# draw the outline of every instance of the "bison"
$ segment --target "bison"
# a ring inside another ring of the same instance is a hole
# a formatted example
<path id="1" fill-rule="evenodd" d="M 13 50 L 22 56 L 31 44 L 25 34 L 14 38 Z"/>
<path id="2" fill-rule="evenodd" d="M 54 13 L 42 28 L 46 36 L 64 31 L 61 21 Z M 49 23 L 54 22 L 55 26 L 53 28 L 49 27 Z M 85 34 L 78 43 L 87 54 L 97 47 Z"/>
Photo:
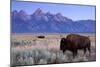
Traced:
<path id="1" fill-rule="evenodd" d="M 45 38 L 45 36 L 36 36 L 39 38 Z"/>
<path id="2" fill-rule="evenodd" d="M 69 34 L 66 38 L 62 38 L 60 42 L 60 49 L 61 51 L 62 49 L 63 53 L 67 50 L 71 51 L 73 53 L 73 57 L 75 57 L 77 55 L 77 51 L 80 49 L 84 50 L 84 54 L 85 54 L 87 49 L 89 52 L 89 56 L 90 54 L 90 49 L 91 45 L 89 37 L 85 36 L 83 36 L 76 34 Z"/>

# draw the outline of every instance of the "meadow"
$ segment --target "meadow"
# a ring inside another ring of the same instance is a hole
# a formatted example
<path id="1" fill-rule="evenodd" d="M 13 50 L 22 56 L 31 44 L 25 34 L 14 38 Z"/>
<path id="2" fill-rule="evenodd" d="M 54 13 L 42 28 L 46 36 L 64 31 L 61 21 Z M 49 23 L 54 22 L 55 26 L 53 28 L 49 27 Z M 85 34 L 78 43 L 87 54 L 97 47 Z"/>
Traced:
<path id="1" fill-rule="evenodd" d="M 36 35 L 32 34 L 12 34 L 11 37 L 11 59 L 10 57 L 11 61 L 11 66 L 16 66 L 31 65 L 47 64 L 51 64 L 66 63 L 79 62 L 94 61 L 96 60 L 96 38 L 95 34 L 81 34 L 79 35 L 89 36 L 89 37 L 91 41 L 91 56 L 89 56 L 89 52 L 87 51 L 85 55 L 84 52 L 82 50 L 78 50 L 78 54 L 74 59 L 72 54 L 73 53 L 67 50 L 66 51 L 64 55 L 63 53 L 60 49 L 60 42 L 61 38 L 65 37 L 69 34 L 34 34 Z M 39 35 L 42 35 L 46 37 L 44 38 L 38 38 Z"/>

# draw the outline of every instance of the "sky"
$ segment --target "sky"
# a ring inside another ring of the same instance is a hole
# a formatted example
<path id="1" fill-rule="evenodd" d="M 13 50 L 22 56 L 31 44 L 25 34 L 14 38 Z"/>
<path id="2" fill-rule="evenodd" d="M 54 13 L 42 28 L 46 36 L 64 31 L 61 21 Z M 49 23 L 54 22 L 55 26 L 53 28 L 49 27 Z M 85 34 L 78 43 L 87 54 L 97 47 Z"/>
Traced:
<path id="1" fill-rule="evenodd" d="M 89 20 L 87 19 L 95 20 L 95 6 L 89 6 L 83 5 L 79 5 L 65 4 L 61 4 L 47 3 L 32 2 L 20 2 L 16 1 L 18 2 L 14 1 L 12 3 L 12 10 L 10 11 L 17 10 L 18 11 L 23 10 L 27 12 L 29 14 L 33 14 L 36 9 L 40 8 L 44 13 L 49 12 L 53 14 L 61 13 L 62 15 L 67 17 L 73 20 L 73 21 L 82 20 Z"/>

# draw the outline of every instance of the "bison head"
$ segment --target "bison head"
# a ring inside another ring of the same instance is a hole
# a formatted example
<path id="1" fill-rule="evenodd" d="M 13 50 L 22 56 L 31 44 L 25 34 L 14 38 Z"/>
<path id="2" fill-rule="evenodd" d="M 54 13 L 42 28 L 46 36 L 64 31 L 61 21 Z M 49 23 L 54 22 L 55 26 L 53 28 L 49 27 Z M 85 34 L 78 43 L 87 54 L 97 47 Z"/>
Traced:
<path id="1" fill-rule="evenodd" d="M 61 51 L 65 50 L 66 40 L 66 38 L 61 38 L 60 45 L 60 50 L 63 50 Z"/>

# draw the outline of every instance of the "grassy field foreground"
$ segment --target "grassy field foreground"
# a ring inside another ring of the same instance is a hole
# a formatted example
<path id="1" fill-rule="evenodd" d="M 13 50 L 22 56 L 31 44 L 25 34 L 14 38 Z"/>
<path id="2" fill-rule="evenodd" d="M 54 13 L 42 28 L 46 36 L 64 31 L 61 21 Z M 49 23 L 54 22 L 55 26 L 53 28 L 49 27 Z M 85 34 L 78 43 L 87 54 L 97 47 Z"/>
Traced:
<path id="1" fill-rule="evenodd" d="M 62 37 L 66 37 L 67 35 L 68 34 L 64 34 L 62 35 L 45 35 L 45 38 L 37 38 L 38 35 L 12 35 L 11 38 L 11 66 L 29 65 L 47 64 L 65 63 L 74 62 L 92 61 L 95 61 L 96 59 L 96 53 L 95 34 L 86 34 L 83 36 L 89 36 L 89 37 L 91 41 L 91 56 L 89 56 L 89 52 L 87 51 L 85 55 L 84 52 L 81 50 L 78 51 L 78 55 L 74 58 L 73 58 L 72 54 L 73 53 L 67 50 L 66 51 L 64 55 L 62 52 L 61 50 L 60 52 L 60 41 Z M 82 33 L 81 35 L 83 35 Z"/>

